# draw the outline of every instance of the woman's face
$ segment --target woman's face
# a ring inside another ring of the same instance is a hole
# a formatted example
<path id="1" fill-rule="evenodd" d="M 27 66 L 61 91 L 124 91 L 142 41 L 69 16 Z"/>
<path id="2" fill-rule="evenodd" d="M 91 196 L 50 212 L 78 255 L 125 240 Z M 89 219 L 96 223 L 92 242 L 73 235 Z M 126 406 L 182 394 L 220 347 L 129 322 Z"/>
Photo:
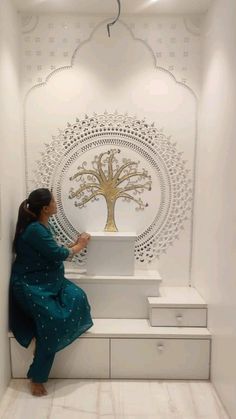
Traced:
<path id="1" fill-rule="evenodd" d="M 53 196 L 52 197 L 52 198 L 48 206 L 44 206 L 43 209 L 48 216 L 50 216 L 57 213 L 57 205 L 55 200 Z"/>

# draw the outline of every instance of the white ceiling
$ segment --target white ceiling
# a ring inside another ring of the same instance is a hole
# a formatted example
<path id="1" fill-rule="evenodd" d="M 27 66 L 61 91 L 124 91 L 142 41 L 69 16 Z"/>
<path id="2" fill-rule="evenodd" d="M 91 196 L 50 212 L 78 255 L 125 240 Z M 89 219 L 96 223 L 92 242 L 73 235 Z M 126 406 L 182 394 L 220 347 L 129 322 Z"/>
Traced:
<path id="1" fill-rule="evenodd" d="M 16 6 L 17 10 L 32 13 L 70 13 L 74 12 L 82 14 L 116 14 L 117 8 L 117 0 L 13 0 Z M 208 10 L 213 0 L 121 0 L 121 10 L 122 14 L 137 14 L 172 13 L 184 13 L 188 14 L 197 13 L 203 13 Z"/>

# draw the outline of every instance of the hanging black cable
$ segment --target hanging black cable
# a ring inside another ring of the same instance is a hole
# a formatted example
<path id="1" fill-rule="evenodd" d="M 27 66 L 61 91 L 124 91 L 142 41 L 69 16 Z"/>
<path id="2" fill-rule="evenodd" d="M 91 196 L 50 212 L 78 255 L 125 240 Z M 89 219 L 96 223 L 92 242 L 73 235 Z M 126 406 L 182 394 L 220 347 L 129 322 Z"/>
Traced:
<path id="1" fill-rule="evenodd" d="M 112 25 L 119 19 L 121 8 L 120 0 L 117 0 L 118 6 L 118 14 L 115 20 L 112 22 L 108 24 L 107 25 L 108 35 L 110 38 L 110 26 Z"/>

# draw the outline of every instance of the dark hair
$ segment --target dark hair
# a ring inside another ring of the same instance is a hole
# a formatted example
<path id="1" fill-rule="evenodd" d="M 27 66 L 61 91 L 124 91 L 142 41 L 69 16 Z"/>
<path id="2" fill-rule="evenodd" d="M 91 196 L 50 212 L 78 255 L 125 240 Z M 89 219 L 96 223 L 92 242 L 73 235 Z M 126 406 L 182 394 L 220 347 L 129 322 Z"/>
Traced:
<path id="1" fill-rule="evenodd" d="M 13 249 L 16 253 L 16 246 L 17 240 L 19 236 L 25 229 L 28 225 L 39 218 L 41 210 L 45 206 L 49 205 L 52 198 L 52 194 L 49 189 L 45 188 L 40 188 L 31 192 L 28 198 L 22 202 L 19 208 L 15 234 L 13 242 Z"/>

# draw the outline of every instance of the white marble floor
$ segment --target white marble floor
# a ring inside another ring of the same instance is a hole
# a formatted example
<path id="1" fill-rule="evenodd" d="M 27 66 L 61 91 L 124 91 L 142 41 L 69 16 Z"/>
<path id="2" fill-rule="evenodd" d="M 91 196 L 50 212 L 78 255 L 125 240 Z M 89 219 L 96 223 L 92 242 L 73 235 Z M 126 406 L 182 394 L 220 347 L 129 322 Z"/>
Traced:
<path id="1" fill-rule="evenodd" d="M 33 397 L 29 391 L 29 381 L 25 379 L 12 379 L 0 405 L 0 419 L 97 419 L 101 418 L 108 419 L 190 419 L 229 419 L 211 383 L 207 381 L 184 381 L 176 380 L 172 381 L 156 380 L 116 380 L 68 379 L 50 379 L 45 385 L 49 394 L 43 397 Z"/>

